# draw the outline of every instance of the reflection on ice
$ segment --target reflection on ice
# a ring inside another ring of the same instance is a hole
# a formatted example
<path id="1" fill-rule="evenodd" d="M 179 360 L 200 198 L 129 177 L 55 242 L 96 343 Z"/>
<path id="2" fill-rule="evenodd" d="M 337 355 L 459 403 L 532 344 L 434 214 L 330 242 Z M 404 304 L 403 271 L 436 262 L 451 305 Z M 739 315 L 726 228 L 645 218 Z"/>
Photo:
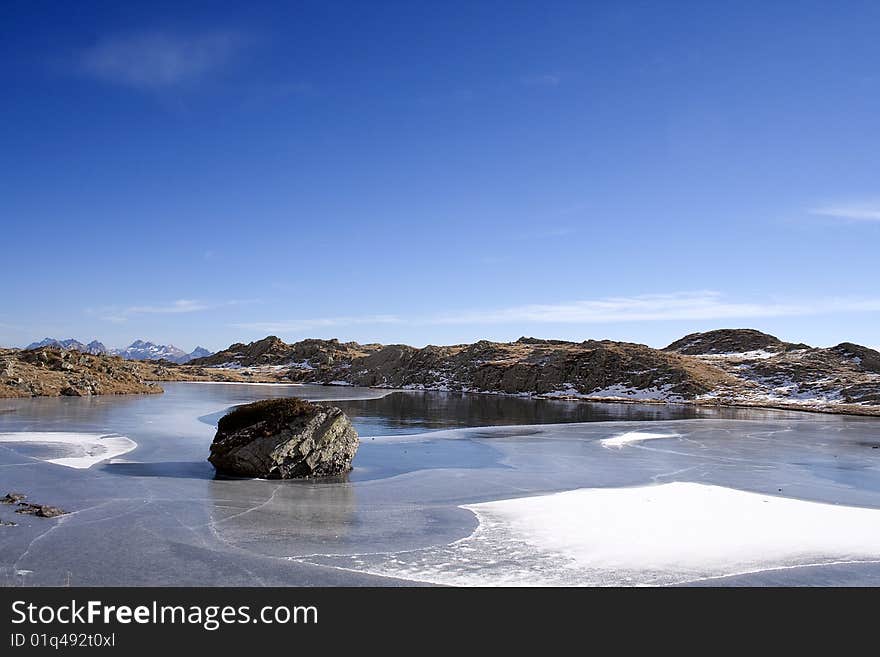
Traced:
<path id="1" fill-rule="evenodd" d="M 343 541 L 355 524 L 356 504 L 355 490 L 341 478 L 337 481 L 282 481 L 221 479 L 210 483 L 209 527 L 216 537 L 230 545 L 264 555 L 283 556 L 287 554 L 291 543 L 325 546 Z"/>

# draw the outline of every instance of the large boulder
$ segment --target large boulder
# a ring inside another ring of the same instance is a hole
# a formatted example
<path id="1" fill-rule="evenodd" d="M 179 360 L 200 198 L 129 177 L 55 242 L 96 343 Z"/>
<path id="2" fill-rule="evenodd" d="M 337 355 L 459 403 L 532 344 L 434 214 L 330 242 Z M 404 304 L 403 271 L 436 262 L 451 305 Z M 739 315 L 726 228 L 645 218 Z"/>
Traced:
<path id="1" fill-rule="evenodd" d="M 212 445 L 209 460 L 220 473 L 239 476 L 280 479 L 321 477 L 338 475 L 349 471 L 359 444 L 358 434 L 347 417 L 339 408 L 315 404 L 296 398 L 283 398 L 260 401 L 238 407 L 220 419 Z"/>

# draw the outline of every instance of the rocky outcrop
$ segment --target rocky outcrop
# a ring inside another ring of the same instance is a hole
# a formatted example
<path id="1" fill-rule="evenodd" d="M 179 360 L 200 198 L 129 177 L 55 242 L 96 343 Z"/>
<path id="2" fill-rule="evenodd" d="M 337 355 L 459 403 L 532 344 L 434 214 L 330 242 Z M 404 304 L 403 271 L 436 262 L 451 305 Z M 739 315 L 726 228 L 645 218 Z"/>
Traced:
<path id="1" fill-rule="evenodd" d="M 287 365 L 293 368 L 306 369 L 323 365 L 331 365 L 337 362 L 349 362 L 353 359 L 380 349 L 381 345 L 360 345 L 354 342 L 342 343 L 335 339 L 328 340 L 310 339 L 291 344 L 286 343 L 276 336 L 268 336 L 260 340 L 249 343 L 234 343 L 227 349 L 206 357 L 193 359 L 189 365 L 204 367 L 253 367 Z"/>
<path id="2" fill-rule="evenodd" d="M 330 340 L 308 340 L 288 345 L 275 336 L 247 345 L 238 344 L 202 363 L 215 365 L 204 369 L 213 376 L 224 370 L 216 365 L 232 363 L 234 367 L 225 370 L 229 376 L 273 376 L 284 381 L 430 390 L 519 394 L 558 398 L 750 405 L 880 415 L 880 352 L 847 342 L 825 350 L 787 341 L 753 329 L 721 329 L 687 336 L 660 350 L 637 344 L 604 340 L 575 342 L 524 337 L 512 343 L 481 341 L 471 344 L 417 348 L 404 345 L 361 345 Z"/>
<path id="3" fill-rule="evenodd" d="M 693 359 L 712 365 L 726 372 L 733 382 L 720 382 L 713 391 L 697 397 L 698 401 L 716 400 L 721 403 L 782 406 L 831 411 L 873 414 L 880 411 L 880 353 L 872 349 L 851 343 L 843 343 L 830 348 L 819 348 L 784 342 L 770 335 L 747 329 L 727 329 L 689 335 L 673 343 L 665 349 L 689 355 Z"/>
<path id="4" fill-rule="evenodd" d="M 125 361 L 116 356 L 87 354 L 76 350 L 68 350 L 48 347 L 31 350 L 0 350 L 0 397 L 65 396 L 85 396 L 107 394 L 162 393 L 161 387 L 146 380 L 145 369 L 139 364 Z"/>
<path id="5" fill-rule="evenodd" d="M 15 512 L 19 514 L 32 515 L 43 518 L 54 518 L 62 515 L 66 515 L 67 512 L 57 507 L 53 506 L 26 502 L 19 502 Z"/>
<path id="6" fill-rule="evenodd" d="M 525 339 L 512 343 L 478 342 L 473 344 L 448 347 L 430 346 L 420 349 L 399 345 L 385 347 L 367 356 L 354 360 L 348 367 L 338 366 L 322 373 L 319 367 L 311 376 L 326 381 L 341 380 L 368 386 L 486 392 L 523 393 L 554 396 L 628 397 L 637 396 L 661 399 L 686 399 L 711 389 L 724 374 L 710 365 L 703 365 L 673 354 L 667 354 L 643 345 L 606 341 L 587 341 L 579 343 Z"/>
<path id="7" fill-rule="evenodd" d="M 208 459 L 220 473 L 237 476 L 281 479 L 323 477 L 338 475 L 349 471 L 359 443 L 358 435 L 348 418 L 339 408 L 314 404 L 295 398 L 284 398 L 260 401 L 238 407 L 220 420 Z"/>
<path id="8" fill-rule="evenodd" d="M 118 356 L 86 354 L 78 351 L 48 347 L 31 350 L 0 349 L 0 398 L 46 396 L 85 396 L 111 394 L 150 394 L 163 392 L 157 381 L 209 381 L 276 382 L 286 373 L 273 370 L 263 373 L 246 370 L 211 369 L 181 366 L 167 361 L 144 361 L 126 360 Z"/>
<path id="9" fill-rule="evenodd" d="M 180 381 L 290 382 L 448 391 L 515 394 L 560 398 L 767 406 L 863 414 L 880 414 L 880 352 L 851 342 L 824 349 L 786 341 L 752 329 L 721 329 L 687 336 L 660 350 L 639 344 L 601 340 L 575 342 L 524 337 L 510 343 L 483 341 L 462 345 L 414 347 L 403 345 L 384 345 L 311 339 L 289 344 L 274 336 L 246 344 L 237 342 L 228 349 L 183 366 L 163 361 L 131 362 L 121 369 L 135 378 L 131 386 L 119 378 L 119 359 L 81 366 L 81 354 L 56 358 L 43 349 L 30 352 L 0 351 L 0 396 L 75 395 L 157 391 L 143 388 L 147 381 Z M 101 378 L 109 372 L 112 385 Z"/>
<path id="10" fill-rule="evenodd" d="M 776 352 L 796 349 L 807 348 L 809 345 L 787 343 L 772 335 L 752 329 L 720 329 L 706 332 L 690 334 L 672 343 L 663 350 L 688 355 L 731 354 L 761 351 Z"/>
<path id="11" fill-rule="evenodd" d="M 57 507 L 38 503 L 33 503 L 25 501 L 27 496 L 22 493 L 10 492 L 0 499 L 0 503 L 9 505 L 16 504 L 15 514 L 32 515 L 44 518 L 52 518 L 67 514 L 67 512 Z M 13 527 L 16 523 L 3 523 Z"/>
<path id="12" fill-rule="evenodd" d="M 863 371 L 876 374 L 880 374 L 880 353 L 876 350 L 856 344 L 845 342 L 832 347 L 828 350 L 846 359 Z"/>
<path id="13" fill-rule="evenodd" d="M 343 383 L 360 386 L 544 395 L 560 397 L 614 397 L 665 400 L 688 399 L 712 389 L 726 374 L 714 367 L 677 354 L 667 353 L 638 344 L 604 341 L 573 342 L 524 338 L 512 343 L 481 341 L 468 345 L 413 347 L 406 345 L 389 345 L 342 343 L 336 340 L 308 340 L 289 345 L 271 335 L 266 339 L 245 345 L 237 344 L 209 358 L 193 361 L 203 367 L 224 366 L 233 371 L 245 369 L 256 374 L 266 374 L 271 367 L 276 375 L 295 382 L 335 384 Z"/>

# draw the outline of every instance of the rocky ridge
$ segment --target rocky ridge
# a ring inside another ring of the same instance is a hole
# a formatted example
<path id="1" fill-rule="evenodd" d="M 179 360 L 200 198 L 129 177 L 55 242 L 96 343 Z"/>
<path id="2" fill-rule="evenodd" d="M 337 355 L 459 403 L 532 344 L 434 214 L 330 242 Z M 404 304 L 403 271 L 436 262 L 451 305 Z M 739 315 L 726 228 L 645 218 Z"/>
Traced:
<path id="1" fill-rule="evenodd" d="M 667 351 L 687 354 L 704 363 L 713 365 L 727 373 L 735 382 L 721 383 L 712 391 L 696 397 L 696 401 L 715 401 L 725 404 L 776 405 L 803 407 L 814 410 L 868 411 L 873 413 L 880 410 L 880 352 L 860 345 L 844 343 L 828 348 L 815 348 L 808 345 L 783 342 L 772 336 L 749 330 L 720 330 L 688 336 L 665 347 Z"/>
<path id="2" fill-rule="evenodd" d="M 471 392 L 494 392 L 551 396 L 618 396 L 643 399 L 684 400 L 712 390 L 726 375 L 716 368 L 674 353 L 667 353 L 637 344 L 607 341 L 586 341 L 581 343 L 524 338 L 512 343 L 481 341 L 468 345 L 413 347 L 405 345 L 389 345 L 342 343 L 336 340 L 310 340 L 289 344 L 272 336 L 247 345 L 237 344 L 206 359 L 193 360 L 193 365 L 265 372 L 270 368 L 282 373 L 288 381 L 411 389 L 426 389 Z"/>
<path id="3" fill-rule="evenodd" d="M 851 342 L 824 349 L 783 341 L 774 336 L 750 329 L 723 329 L 689 335 L 660 350 L 640 344 L 602 340 L 575 342 L 524 337 L 509 343 L 483 341 L 462 345 L 414 347 L 311 339 L 289 344 L 274 335 L 249 343 L 236 343 L 221 352 L 180 365 L 164 361 L 125 361 L 113 356 L 93 356 L 45 347 L 34 351 L 0 350 L 0 396 L 27 396 L 43 394 L 105 394 L 109 392 L 158 392 L 152 381 L 208 381 L 285 382 L 503 394 L 571 399 L 763 406 L 832 412 L 880 415 L 880 352 Z M 93 369 L 107 379 L 89 380 Z"/>
<path id="4" fill-rule="evenodd" d="M 633 343 L 591 340 L 575 342 L 524 337 L 512 343 L 482 341 L 467 345 L 413 347 L 401 345 L 342 343 L 336 340 L 310 340 L 289 344 L 273 336 L 248 344 L 239 343 L 206 359 L 194 359 L 193 364 L 262 376 L 273 375 L 287 381 L 379 387 L 530 395 L 555 398 L 765 406 L 863 414 L 880 414 L 880 352 L 847 342 L 830 348 L 816 348 L 800 343 L 791 343 L 753 329 L 722 329 L 689 335 L 660 350 Z"/>
<path id="5" fill-rule="evenodd" d="M 43 347 L 32 350 L 16 350 L 0 349 L 0 397 L 65 396 L 83 396 L 107 394 L 162 393 L 161 387 L 147 381 L 141 366 L 116 356 L 86 354 L 79 351 Z"/>

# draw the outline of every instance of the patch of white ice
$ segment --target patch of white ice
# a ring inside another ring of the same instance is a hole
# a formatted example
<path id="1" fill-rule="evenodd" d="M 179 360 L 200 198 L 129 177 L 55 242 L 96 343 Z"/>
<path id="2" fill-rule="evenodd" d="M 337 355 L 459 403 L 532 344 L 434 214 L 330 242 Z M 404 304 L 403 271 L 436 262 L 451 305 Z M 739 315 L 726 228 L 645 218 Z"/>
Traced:
<path id="1" fill-rule="evenodd" d="M 69 447 L 76 455 L 64 457 L 41 459 L 49 463 L 79 469 L 86 469 L 97 463 L 128 453 L 137 447 L 137 443 L 124 436 L 112 434 L 79 433 L 65 432 L 14 432 L 0 434 L 0 443 L 31 445 L 47 444 L 54 445 L 63 445 Z"/>
<path id="2" fill-rule="evenodd" d="M 679 434 L 664 434 L 644 432 L 627 432 L 603 439 L 599 441 L 602 446 L 608 448 L 615 447 L 620 448 L 628 444 L 649 440 L 667 438 L 674 438 L 679 437 Z"/>
<path id="3" fill-rule="evenodd" d="M 354 570 L 439 584 L 469 586 L 667 585 L 764 571 L 834 563 L 880 562 L 880 510 L 806 501 L 695 483 L 678 482 L 641 487 L 580 489 L 561 493 L 467 505 L 480 521 L 475 533 L 452 544 L 415 551 L 350 557 L 342 566 L 337 558 L 333 565 Z"/>

